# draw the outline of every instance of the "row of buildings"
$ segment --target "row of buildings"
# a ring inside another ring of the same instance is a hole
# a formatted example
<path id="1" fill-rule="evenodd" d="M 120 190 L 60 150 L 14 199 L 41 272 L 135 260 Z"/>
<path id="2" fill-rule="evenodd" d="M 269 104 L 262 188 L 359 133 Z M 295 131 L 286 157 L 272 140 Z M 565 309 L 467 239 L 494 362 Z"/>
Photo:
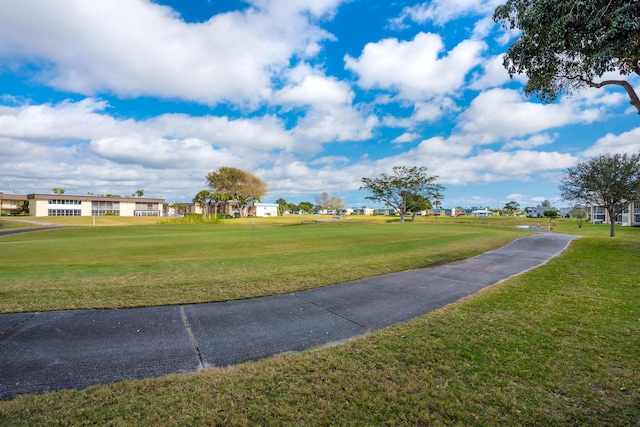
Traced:
<path id="1" fill-rule="evenodd" d="M 117 197 L 93 195 L 82 196 L 62 194 L 7 194 L 0 192 L 0 214 L 15 214 L 24 210 L 28 204 L 28 214 L 35 217 L 70 216 L 172 216 L 189 213 L 202 214 L 202 206 L 194 203 L 165 203 L 165 199 L 137 197 Z M 628 226 L 640 226 L 640 201 L 635 201 L 627 204 L 615 219 L 616 223 Z M 436 211 L 423 212 L 419 215 L 488 217 L 494 215 L 492 211 L 484 209 L 476 210 L 440 209 Z M 249 209 L 248 214 L 256 217 L 278 216 L 278 205 L 269 203 L 254 203 Z M 347 215 L 353 214 L 368 215 L 393 215 L 392 209 L 381 209 L 363 208 L 361 209 L 346 209 L 340 214 Z M 609 223 L 608 211 L 602 207 L 590 207 L 589 221 Z M 219 205 L 217 214 L 224 214 L 232 216 L 239 216 L 233 201 Z M 544 210 L 555 209 L 547 207 L 527 208 L 527 216 L 542 217 Z M 556 209 L 560 217 L 568 216 L 570 208 Z M 322 214 L 331 214 L 331 212 L 318 212 Z"/>
<path id="2" fill-rule="evenodd" d="M 10 194 L 0 193 L 0 214 L 9 215 L 22 213 L 26 210 L 30 216 L 39 217 L 68 216 L 151 216 L 182 215 L 186 213 L 202 214 L 202 209 L 200 205 L 193 203 L 165 203 L 165 199 L 137 197 L 118 197 L 94 195 L 83 196 L 62 194 Z M 278 204 L 256 203 L 249 210 L 249 215 L 260 216 L 278 215 Z M 218 214 L 238 215 L 237 209 L 232 202 L 219 205 Z"/>

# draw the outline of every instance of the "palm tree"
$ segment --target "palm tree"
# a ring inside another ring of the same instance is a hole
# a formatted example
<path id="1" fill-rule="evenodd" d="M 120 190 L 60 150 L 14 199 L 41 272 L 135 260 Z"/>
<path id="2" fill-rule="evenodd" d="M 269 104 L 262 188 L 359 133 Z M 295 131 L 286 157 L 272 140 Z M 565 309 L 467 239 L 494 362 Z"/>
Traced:
<path id="1" fill-rule="evenodd" d="M 221 203 L 228 202 L 231 198 L 231 196 L 227 193 L 219 191 L 209 192 L 209 200 L 211 204 L 211 201 L 214 205 L 214 220 L 217 220 L 217 216 L 218 206 Z"/>
<path id="2" fill-rule="evenodd" d="M 202 219 L 204 220 L 206 219 L 207 211 L 207 204 L 210 197 L 210 191 L 206 190 L 201 190 L 194 196 L 193 201 L 193 202 L 198 204 L 201 206 L 202 212 Z"/>

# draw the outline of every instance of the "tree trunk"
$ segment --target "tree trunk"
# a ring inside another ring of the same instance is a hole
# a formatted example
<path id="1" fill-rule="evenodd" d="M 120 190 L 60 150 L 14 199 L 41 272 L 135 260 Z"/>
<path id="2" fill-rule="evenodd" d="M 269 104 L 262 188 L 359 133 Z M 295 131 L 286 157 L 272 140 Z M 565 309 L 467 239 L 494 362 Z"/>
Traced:
<path id="1" fill-rule="evenodd" d="M 613 208 L 608 208 L 608 210 L 610 221 L 610 237 L 615 237 L 615 213 Z"/>

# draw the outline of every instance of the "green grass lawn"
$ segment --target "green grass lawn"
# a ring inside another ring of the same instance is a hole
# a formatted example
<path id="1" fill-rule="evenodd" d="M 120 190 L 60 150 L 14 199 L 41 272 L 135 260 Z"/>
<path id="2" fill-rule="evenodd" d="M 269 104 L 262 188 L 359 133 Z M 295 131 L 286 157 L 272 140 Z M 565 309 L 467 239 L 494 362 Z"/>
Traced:
<path id="1" fill-rule="evenodd" d="M 525 233 L 520 230 L 492 226 L 417 223 L 398 224 L 390 223 L 331 222 L 315 224 L 256 220 L 253 225 L 247 221 L 227 224 L 168 224 L 137 226 L 73 227 L 0 237 L 0 278 L 0 313 L 85 308 L 115 308 L 219 301 L 285 293 L 446 262 L 476 255 L 503 245 Z"/>
<path id="2" fill-rule="evenodd" d="M 198 373 L 91 387 L 82 391 L 65 391 L 41 395 L 22 396 L 0 403 L 1 425 L 132 425 L 143 426 L 178 425 L 356 425 L 437 425 L 638 426 L 640 415 L 640 229 L 618 228 L 618 237 L 609 239 L 607 226 L 584 225 L 581 230 L 571 221 L 556 221 L 554 229 L 586 236 L 573 242 L 569 249 L 543 266 L 503 282 L 441 310 L 336 347 L 314 349 L 297 355 L 283 355 L 224 369 L 213 369 Z M 411 234 L 419 239 L 420 227 L 431 230 L 431 240 L 459 237 L 451 247 L 441 243 L 445 252 L 464 243 L 463 235 L 473 240 L 475 233 L 502 236 L 493 227 L 418 224 L 382 225 L 379 234 L 389 236 L 396 232 L 396 242 L 390 237 L 383 239 L 397 252 L 407 240 L 409 251 L 423 252 L 425 248 L 413 249 Z M 291 227 L 321 240 L 319 236 L 336 236 L 341 226 L 323 227 Z M 25 244 L 26 237 L 0 238 L 1 245 Z M 362 240 L 375 231 L 362 225 Z M 224 232 L 255 236 L 241 228 Z M 40 245 L 47 240 L 33 236 L 31 241 Z M 101 240 L 99 234 L 86 241 Z M 116 236 L 128 231 L 116 229 Z M 336 250 L 348 243 L 335 244 Z"/>
<path id="3" fill-rule="evenodd" d="M 27 217 L 4 217 L 0 216 L 0 234 L 2 231 L 18 229 L 34 228 L 38 227 L 36 225 L 31 223 L 26 222 L 24 221 L 30 219 Z"/>

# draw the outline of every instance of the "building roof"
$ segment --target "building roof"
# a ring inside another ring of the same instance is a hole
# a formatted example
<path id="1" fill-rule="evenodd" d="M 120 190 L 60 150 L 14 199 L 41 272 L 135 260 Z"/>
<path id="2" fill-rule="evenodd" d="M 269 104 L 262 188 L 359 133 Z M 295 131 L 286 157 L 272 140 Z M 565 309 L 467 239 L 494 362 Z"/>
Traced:
<path id="1" fill-rule="evenodd" d="M 41 200 L 45 199 L 50 200 L 68 200 L 101 201 L 135 202 L 146 203 L 164 203 L 164 199 L 137 197 L 112 197 L 96 195 L 90 195 L 82 196 L 66 194 L 28 194 L 25 198 L 30 199 Z"/>
<path id="2" fill-rule="evenodd" d="M 0 192 L 0 199 L 3 200 L 12 200 L 23 201 L 27 200 L 27 195 L 22 194 L 8 193 L 9 194 Z"/>

